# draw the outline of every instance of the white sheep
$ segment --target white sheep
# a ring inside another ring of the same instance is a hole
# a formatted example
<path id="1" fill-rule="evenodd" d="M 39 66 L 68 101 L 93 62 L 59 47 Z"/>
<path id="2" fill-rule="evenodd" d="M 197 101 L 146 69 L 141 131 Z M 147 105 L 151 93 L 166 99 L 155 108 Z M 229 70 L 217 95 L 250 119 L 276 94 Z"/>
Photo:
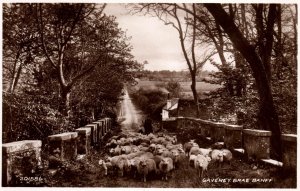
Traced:
<path id="1" fill-rule="evenodd" d="M 174 162 L 174 170 L 176 167 L 176 169 L 180 167 L 183 163 L 183 162 L 185 159 L 185 153 L 184 152 L 182 153 L 178 153 L 178 155 L 176 155 L 173 162 Z"/>
<path id="2" fill-rule="evenodd" d="M 139 150 L 138 146 L 134 145 L 131 145 L 131 151 L 134 153 L 139 151 Z"/>
<path id="3" fill-rule="evenodd" d="M 122 146 L 121 149 L 121 154 L 127 154 L 131 153 L 132 149 L 131 146 L 127 146 L 129 145 L 125 146 Z"/>
<path id="4" fill-rule="evenodd" d="M 223 159 L 224 163 L 225 161 L 229 163 L 229 165 L 231 165 L 231 161 L 233 157 L 232 152 L 230 150 L 226 149 L 223 149 L 221 150 L 223 154 Z"/>
<path id="5" fill-rule="evenodd" d="M 190 149 L 189 156 L 192 155 L 196 155 L 201 154 L 200 148 L 198 146 L 194 146 Z"/>
<path id="6" fill-rule="evenodd" d="M 184 144 L 183 148 L 187 156 L 189 156 L 189 151 L 190 153 L 191 148 L 197 146 L 197 143 L 194 142 L 194 140 L 192 140 Z"/>
<path id="7" fill-rule="evenodd" d="M 199 154 L 206 156 L 210 156 L 210 155 L 212 151 L 212 149 L 210 148 L 207 149 L 203 148 L 199 148 L 200 153 Z"/>
<path id="8" fill-rule="evenodd" d="M 163 149 L 163 152 L 161 154 L 162 157 L 170 157 L 170 158 L 174 157 L 172 153 L 168 150 L 167 149 Z"/>
<path id="9" fill-rule="evenodd" d="M 110 152 L 111 156 L 116 156 L 121 154 L 121 148 L 118 144 L 116 148 L 111 148 L 109 152 Z"/>
<path id="10" fill-rule="evenodd" d="M 100 166 L 101 167 L 104 169 L 104 173 L 106 177 L 108 175 L 108 171 L 112 169 L 112 165 L 111 162 L 105 162 L 104 160 L 100 159 L 98 163 Z"/>
<path id="11" fill-rule="evenodd" d="M 122 178 L 124 175 L 124 171 L 127 172 L 128 172 L 128 170 L 130 166 L 128 159 L 124 157 L 120 157 L 118 161 L 117 162 L 116 166 L 121 174 Z"/>
<path id="12" fill-rule="evenodd" d="M 220 150 L 214 149 L 213 151 L 212 149 L 211 156 L 212 161 L 213 161 L 223 162 L 223 152 Z"/>
<path id="13" fill-rule="evenodd" d="M 143 158 L 147 159 L 148 158 L 153 158 L 154 155 L 150 152 L 145 152 L 141 154 L 140 157 Z"/>
<path id="14" fill-rule="evenodd" d="M 171 158 L 167 157 L 165 158 L 163 158 L 161 162 L 159 164 L 159 168 L 160 172 L 162 175 L 162 180 L 166 179 L 165 180 L 169 179 L 167 177 L 167 176 L 170 171 L 174 169 L 173 160 Z"/>
<path id="15" fill-rule="evenodd" d="M 156 149 L 156 144 L 152 143 L 151 145 L 150 143 L 149 150 L 150 152 L 154 153 Z"/>
<path id="16" fill-rule="evenodd" d="M 213 149 L 215 150 L 212 150 L 211 154 L 211 158 L 212 162 L 218 162 L 219 164 L 219 169 L 221 165 L 221 162 L 222 164 L 224 158 L 223 153 L 221 150 Z"/>
<path id="17" fill-rule="evenodd" d="M 150 158 L 146 159 L 142 159 L 140 160 L 138 165 L 137 166 L 137 171 L 141 176 L 142 174 L 142 181 L 146 182 L 146 178 L 148 175 L 149 174 L 153 172 L 154 173 L 158 172 L 157 171 L 156 164 L 154 160 Z"/>
<path id="18" fill-rule="evenodd" d="M 194 166 L 194 162 L 197 156 L 198 155 L 190 155 L 189 158 L 189 164 L 190 166 Z"/>
<path id="19" fill-rule="evenodd" d="M 198 175 L 200 179 L 203 177 L 204 170 L 206 172 L 207 172 L 207 168 L 210 161 L 210 157 L 208 156 L 199 155 L 195 158 L 194 162 L 194 166 L 198 172 Z"/>

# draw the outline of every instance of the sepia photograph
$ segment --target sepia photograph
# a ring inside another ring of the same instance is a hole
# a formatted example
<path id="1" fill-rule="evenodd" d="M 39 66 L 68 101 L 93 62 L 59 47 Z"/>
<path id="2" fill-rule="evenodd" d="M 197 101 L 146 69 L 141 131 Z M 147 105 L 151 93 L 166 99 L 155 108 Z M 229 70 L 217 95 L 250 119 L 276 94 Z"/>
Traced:
<path id="1" fill-rule="evenodd" d="M 298 3 L 206 3 L 164 2 L 160 3 L 48 2 L 1 3 L 2 23 L 2 70 L 2 102 L 1 135 L 2 145 L 1 188 L 39 187 L 58 188 L 215 188 L 297 188 L 297 109 Z"/>

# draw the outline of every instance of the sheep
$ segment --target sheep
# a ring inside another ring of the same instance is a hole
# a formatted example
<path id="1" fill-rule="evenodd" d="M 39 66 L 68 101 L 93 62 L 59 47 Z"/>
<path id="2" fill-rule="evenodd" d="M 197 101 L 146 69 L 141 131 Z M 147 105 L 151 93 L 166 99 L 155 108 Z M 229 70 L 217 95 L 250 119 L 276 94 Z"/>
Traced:
<path id="1" fill-rule="evenodd" d="M 161 144 L 166 141 L 164 137 L 157 137 L 159 138 L 155 138 L 151 140 L 151 143 L 157 144 Z"/>
<path id="2" fill-rule="evenodd" d="M 221 150 L 223 154 L 223 159 L 224 163 L 225 161 L 229 163 L 229 165 L 231 165 L 231 161 L 233 157 L 232 152 L 230 150 L 226 149 L 223 149 Z"/>
<path id="3" fill-rule="evenodd" d="M 198 153 L 204 156 L 209 156 L 212 151 L 212 149 L 210 148 L 206 149 L 202 148 L 199 148 L 200 153 Z"/>
<path id="4" fill-rule="evenodd" d="M 138 146 L 138 147 L 140 151 L 147 152 L 149 151 L 149 148 L 141 145 Z"/>
<path id="5" fill-rule="evenodd" d="M 153 158 L 154 155 L 150 152 L 146 152 L 142 154 L 139 156 L 142 158 Z"/>
<path id="6" fill-rule="evenodd" d="M 141 176 L 142 174 L 142 181 L 146 182 L 146 178 L 148 175 L 148 174 L 152 173 L 156 173 L 157 171 L 156 164 L 154 160 L 150 158 L 146 159 L 141 159 L 137 167 L 137 171 Z"/>
<path id="7" fill-rule="evenodd" d="M 163 151 L 161 155 L 163 157 L 170 157 L 170 158 L 174 157 L 170 151 L 166 149 L 164 150 Z"/>
<path id="8" fill-rule="evenodd" d="M 131 146 L 122 146 L 121 149 L 121 154 L 127 154 L 131 153 L 132 149 Z"/>
<path id="9" fill-rule="evenodd" d="M 159 163 L 162 161 L 163 157 L 158 155 L 155 155 L 152 159 L 155 161 L 157 169 L 159 168 Z"/>
<path id="10" fill-rule="evenodd" d="M 196 155 L 201 154 L 200 148 L 196 146 L 194 146 L 190 149 L 189 156 L 192 155 Z"/>
<path id="11" fill-rule="evenodd" d="M 136 153 L 136 152 L 140 151 L 138 147 L 139 146 L 133 145 L 131 145 L 131 151 L 132 153 Z"/>
<path id="12" fill-rule="evenodd" d="M 106 177 L 108 174 L 108 170 L 111 170 L 113 166 L 112 166 L 111 162 L 105 162 L 104 160 L 100 159 L 98 163 L 100 166 L 101 167 L 104 169 L 105 175 Z"/>
<path id="13" fill-rule="evenodd" d="M 177 149 L 182 149 L 182 144 L 175 144 L 177 145 L 172 144 L 168 144 L 167 146 L 166 144 L 166 148 L 170 150 Z"/>
<path id="14" fill-rule="evenodd" d="M 167 157 L 165 158 L 163 158 L 161 162 L 159 164 L 159 168 L 160 172 L 162 175 L 162 180 L 165 180 L 163 179 L 167 180 L 168 178 L 167 179 L 167 174 L 172 170 L 174 169 L 173 160 L 171 158 Z"/>
<path id="15" fill-rule="evenodd" d="M 152 153 L 155 155 L 160 155 L 166 150 L 163 148 L 156 148 L 156 150 Z"/>
<path id="16" fill-rule="evenodd" d="M 224 158 L 223 153 L 221 150 L 213 149 L 215 150 L 212 150 L 211 154 L 211 158 L 212 162 L 218 162 L 219 164 L 219 169 L 221 164 L 222 163 Z"/>
<path id="17" fill-rule="evenodd" d="M 148 133 L 148 138 L 151 140 L 157 137 L 152 133 L 150 133 L 149 135 Z"/>
<path id="18" fill-rule="evenodd" d="M 175 159 L 179 154 L 178 150 L 176 149 L 174 149 L 169 152 L 171 152 L 171 156 L 172 160 L 176 160 Z"/>
<path id="19" fill-rule="evenodd" d="M 190 155 L 189 158 L 189 165 L 192 166 L 194 165 L 194 162 L 197 156 L 198 155 Z"/>
<path id="20" fill-rule="evenodd" d="M 119 169 L 118 162 L 122 159 L 126 159 L 126 157 L 122 155 L 119 156 L 107 157 L 107 162 L 109 162 L 111 164 L 112 168 L 112 169 L 117 171 Z"/>
<path id="21" fill-rule="evenodd" d="M 173 162 L 174 162 L 174 170 L 176 167 L 176 169 L 180 167 L 182 164 L 185 158 L 185 154 L 183 153 L 178 153 L 178 155 L 176 155 Z"/>
<path id="22" fill-rule="evenodd" d="M 151 145 L 150 143 L 149 150 L 150 152 L 154 153 L 156 149 L 156 144 L 152 143 Z"/>
<path id="23" fill-rule="evenodd" d="M 195 158 L 194 162 L 194 166 L 198 172 L 198 173 L 200 180 L 203 176 L 204 171 L 207 172 L 207 168 L 210 161 L 210 157 L 208 156 L 199 155 Z"/>
<path id="24" fill-rule="evenodd" d="M 148 142 L 143 142 L 141 143 L 140 144 L 140 145 L 145 147 L 149 147 L 149 146 Z"/>
<path id="25" fill-rule="evenodd" d="M 212 161 L 213 161 L 223 162 L 223 152 L 220 150 L 214 149 L 213 151 L 212 149 L 211 156 Z"/>
<path id="26" fill-rule="evenodd" d="M 126 157 L 128 160 L 132 159 L 143 154 L 143 152 L 132 152 L 134 153 L 127 154 Z"/>
<path id="27" fill-rule="evenodd" d="M 166 141 L 162 141 L 161 143 L 165 148 L 168 144 L 169 145 L 173 143 L 170 141 L 164 140 Z"/>
<path id="28" fill-rule="evenodd" d="M 189 153 L 192 147 L 195 146 L 195 143 L 190 141 L 190 142 L 185 143 L 183 147 L 187 157 L 188 155 L 189 157 Z"/>
<path id="29" fill-rule="evenodd" d="M 113 148 L 117 146 L 117 142 L 116 139 L 112 139 L 112 140 L 104 146 L 107 148 Z"/>
<path id="30" fill-rule="evenodd" d="M 119 145 L 115 148 L 110 149 L 110 153 L 112 156 L 116 156 L 121 154 L 121 149 Z"/>
<path id="31" fill-rule="evenodd" d="M 126 173 L 126 171 L 127 171 L 130 164 L 129 163 L 128 159 L 124 157 L 120 157 L 118 161 L 117 162 L 116 166 L 121 174 L 122 178 L 124 175 L 124 169 Z"/>
<path id="32" fill-rule="evenodd" d="M 133 176 L 135 179 L 137 172 L 137 168 L 140 162 L 140 157 L 136 157 L 134 158 L 129 160 L 129 164 L 131 168 L 130 169 Z"/>

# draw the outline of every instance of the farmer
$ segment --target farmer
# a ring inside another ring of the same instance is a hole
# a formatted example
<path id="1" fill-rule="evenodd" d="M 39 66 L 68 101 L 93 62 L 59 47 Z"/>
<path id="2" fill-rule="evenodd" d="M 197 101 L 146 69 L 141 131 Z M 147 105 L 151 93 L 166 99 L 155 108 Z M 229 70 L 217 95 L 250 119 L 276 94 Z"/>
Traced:
<path id="1" fill-rule="evenodd" d="M 148 117 L 147 117 L 144 123 L 145 134 L 148 135 L 148 134 L 153 133 L 152 120 Z"/>

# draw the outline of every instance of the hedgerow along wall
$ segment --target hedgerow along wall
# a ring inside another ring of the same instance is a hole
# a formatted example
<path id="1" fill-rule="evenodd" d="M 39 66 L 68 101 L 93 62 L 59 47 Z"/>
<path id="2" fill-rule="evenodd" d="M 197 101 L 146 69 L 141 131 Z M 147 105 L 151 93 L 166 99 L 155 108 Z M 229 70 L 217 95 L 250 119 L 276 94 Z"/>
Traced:
<path id="1" fill-rule="evenodd" d="M 99 147 L 103 144 L 103 139 L 112 128 L 112 120 L 109 118 L 105 118 L 96 121 L 83 127 L 76 129 L 75 132 L 68 132 L 52 135 L 47 138 L 47 152 L 48 154 L 49 168 L 55 168 L 59 162 L 74 160 L 79 155 L 88 155 L 92 146 Z M 14 178 L 32 177 L 36 170 L 41 167 L 42 141 L 40 140 L 22 140 L 24 141 L 19 141 L 2 144 L 2 186 L 10 186 L 13 184 Z"/>

